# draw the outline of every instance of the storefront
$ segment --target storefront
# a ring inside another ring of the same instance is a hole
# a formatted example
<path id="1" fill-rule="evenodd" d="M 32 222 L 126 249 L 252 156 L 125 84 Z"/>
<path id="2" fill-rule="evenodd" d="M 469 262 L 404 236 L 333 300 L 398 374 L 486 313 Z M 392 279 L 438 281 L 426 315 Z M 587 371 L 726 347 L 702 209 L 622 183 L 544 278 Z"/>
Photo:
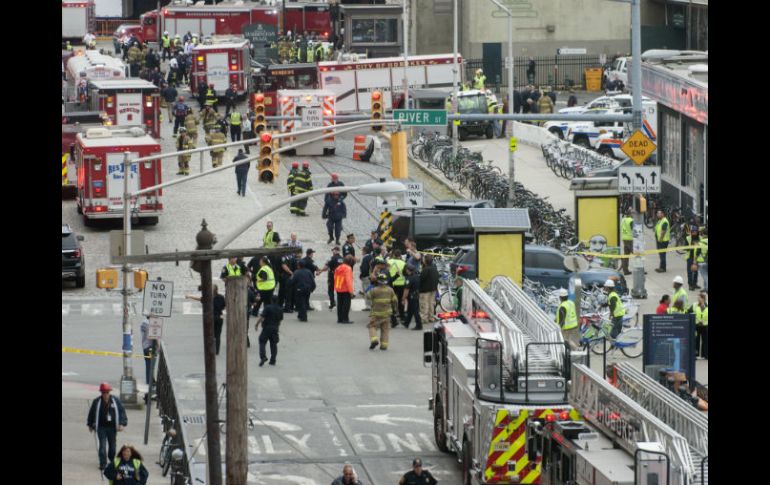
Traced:
<path id="1" fill-rule="evenodd" d="M 646 63 L 642 64 L 642 94 L 658 102 L 658 159 L 661 166 L 662 178 L 662 194 L 669 204 L 673 204 L 685 209 L 685 214 L 692 213 L 698 215 L 701 220 L 707 220 L 708 208 L 708 94 L 707 75 L 693 74 L 691 70 L 692 63 Z"/>

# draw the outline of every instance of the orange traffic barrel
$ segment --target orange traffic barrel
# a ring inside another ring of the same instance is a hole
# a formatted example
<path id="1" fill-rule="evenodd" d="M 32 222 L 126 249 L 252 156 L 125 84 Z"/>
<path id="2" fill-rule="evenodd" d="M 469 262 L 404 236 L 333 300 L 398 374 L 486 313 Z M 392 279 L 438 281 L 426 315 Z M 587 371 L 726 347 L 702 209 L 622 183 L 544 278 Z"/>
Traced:
<path id="1" fill-rule="evenodd" d="M 365 152 L 367 148 L 366 145 L 366 135 L 357 135 L 354 139 L 353 156 L 353 160 L 361 161 L 361 154 Z"/>

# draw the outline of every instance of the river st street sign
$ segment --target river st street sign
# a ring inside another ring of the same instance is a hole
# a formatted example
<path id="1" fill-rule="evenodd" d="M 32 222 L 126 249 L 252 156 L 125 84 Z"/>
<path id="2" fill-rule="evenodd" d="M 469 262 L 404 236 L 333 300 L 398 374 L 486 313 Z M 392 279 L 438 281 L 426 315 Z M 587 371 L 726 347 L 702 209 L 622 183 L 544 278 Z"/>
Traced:
<path id="1" fill-rule="evenodd" d="M 393 111 L 393 120 L 401 122 L 402 125 L 410 126 L 425 125 L 446 125 L 447 121 L 447 114 L 446 110 L 409 110 L 397 109 Z"/>

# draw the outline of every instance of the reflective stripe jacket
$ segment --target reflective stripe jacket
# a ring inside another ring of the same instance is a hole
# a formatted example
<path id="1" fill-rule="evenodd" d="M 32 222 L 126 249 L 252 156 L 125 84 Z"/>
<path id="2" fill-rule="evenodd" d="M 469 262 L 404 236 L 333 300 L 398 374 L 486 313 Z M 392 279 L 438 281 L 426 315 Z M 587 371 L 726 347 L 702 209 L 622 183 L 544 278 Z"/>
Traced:
<path id="1" fill-rule="evenodd" d="M 354 293 L 353 284 L 352 268 L 348 265 L 343 263 L 338 266 L 334 272 L 334 291 L 340 293 Z"/>
<path id="2" fill-rule="evenodd" d="M 274 274 L 272 268 L 268 265 L 263 265 L 258 271 L 256 277 L 257 280 L 256 285 L 258 291 L 267 291 L 271 290 L 275 288 L 275 279 Z M 262 302 L 266 304 L 270 302 L 268 302 Z"/>
<path id="3" fill-rule="evenodd" d="M 388 317 L 397 312 L 398 304 L 396 294 L 392 288 L 383 284 L 378 284 L 374 288 L 367 293 L 367 295 L 371 300 L 371 310 L 370 315 L 373 317 Z"/>
<path id="4" fill-rule="evenodd" d="M 556 323 L 561 325 L 562 330 L 568 330 L 577 327 L 577 318 L 575 306 L 574 302 L 567 300 L 560 304 L 557 310 L 556 319 Z M 562 308 L 564 308 L 566 312 L 565 314 L 565 318 L 563 322 L 559 322 L 560 313 Z"/>

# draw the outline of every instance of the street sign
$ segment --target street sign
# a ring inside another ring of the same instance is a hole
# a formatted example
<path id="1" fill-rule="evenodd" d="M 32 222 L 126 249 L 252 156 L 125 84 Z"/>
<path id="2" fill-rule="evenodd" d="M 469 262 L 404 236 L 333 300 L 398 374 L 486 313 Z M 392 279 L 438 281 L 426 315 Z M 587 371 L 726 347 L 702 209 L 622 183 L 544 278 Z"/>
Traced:
<path id="1" fill-rule="evenodd" d="M 511 152 L 515 152 L 517 148 L 517 139 L 514 137 L 510 137 L 509 142 L 509 151 Z"/>
<path id="2" fill-rule="evenodd" d="M 572 54 L 583 55 L 587 54 L 587 49 L 585 48 L 571 48 L 566 47 L 562 48 L 557 48 L 557 55 L 567 55 Z"/>
<path id="3" fill-rule="evenodd" d="M 660 167 L 655 166 L 643 167 L 620 167 L 618 173 L 618 191 L 621 193 L 661 193 L 660 171 Z"/>
<path id="4" fill-rule="evenodd" d="M 396 209 L 398 205 L 398 197 L 396 196 L 385 197 L 377 196 L 377 203 L 376 207 L 379 209 L 387 209 L 391 211 Z"/>
<path id="5" fill-rule="evenodd" d="M 407 182 L 406 185 L 407 190 L 404 192 L 403 201 L 403 206 L 409 208 L 424 207 L 424 191 L 422 182 Z"/>
<path id="6" fill-rule="evenodd" d="M 393 111 L 393 117 L 394 121 L 400 121 L 402 125 L 412 126 L 423 125 L 445 125 L 447 122 L 447 114 L 446 110 L 411 110 L 397 109 Z"/>
<path id="7" fill-rule="evenodd" d="M 277 37 L 276 26 L 258 23 L 256 24 L 243 25 L 242 32 L 245 38 L 250 41 L 251 45 L 254 47 L 263 47 L 277 41 Z"/>
<path id="8" fill-rule="evenodd" d="M 162 337 L 163 323 L 163 319 L 158 317 L 149 317 L 148 339 L 153 340 L 160 340 Z"/>
<path id="9" fill-rule="evenodd" d="M 323 125 L 322 110 L 320 107 L 307 107 L 302 110 L 302 114 L 301 118 L 302 122 L 302 128 L 305 129 L 309 128 L 320 127 Z"/>
<path id="10" fill-rule="evenodd" d="M 174 283 L 170 281 L 154 280 L 148 280 L 145 284 L 144 290 L 143 307 L 143 312 L 153 316 L 170 317 L 173 298 L 173 287 Z"/>
<path id="11" fill-rule="evenodd" d="M 656 150 L 655 144 L 643 133 L 639 130 L 636 130 L 621 147 L 622 151 L 633 160 L 636 165 L 642 165 L 647 158 Z"/>

